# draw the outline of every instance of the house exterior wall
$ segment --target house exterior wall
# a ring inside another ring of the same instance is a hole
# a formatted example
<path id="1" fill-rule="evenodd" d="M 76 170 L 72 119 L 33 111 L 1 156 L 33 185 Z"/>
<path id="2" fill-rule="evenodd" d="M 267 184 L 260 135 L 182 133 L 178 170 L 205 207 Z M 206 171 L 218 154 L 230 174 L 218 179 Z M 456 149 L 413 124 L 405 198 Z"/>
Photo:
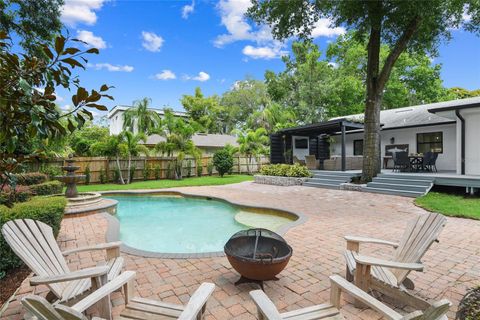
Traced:
<path id="1" fill-rule="evenodd" d="M 473 108 L 471 109 L 466 109 L 459 111 L 465 120 L 465 175 L 480 175 L 480 108 Z"/>
<path id="2" fill-rule="evenodd" d="M 439 170 L 456 170 L 457 157 L 456 124 L 452 122 L 452 124 L 399 129 L 385 130 L 381 131 L 381 154 L 382 160 L 385 155 L 385 146 L 391 144 L 390 139 L 395 137 L 395 144 L 409 144 L 409 153 L 417 153 L 417 133 L 439 132 L 439 131 L 443 132 L 443 153 L 439 154 L 436 165 Z M 354 140 L 359 140 L 363 139 L 363 132 L 357 133 L 347 133 L 346 138 L 346 155 L 350 156 L 354 154 L 353 145 Z M 341 155 L 341 139 L 340 135 L 333 136 L 336 142 L 331 145 L 331 155 Z"/>
<path id="3" fill-rule="evenodd" d="M 117 111 L 113 116 L 109 118 L 109 127 L 110 135 L 116 135 L 120 133 L 123 129 L 123 111 Z"/>
<path id="4" fill-rule="evenodd" d="M 293 156 L 295 156 L 300 160 L 305 160 L 305 156 L 309 155 L 310 143 L 309 139 L 310 140 L 308 136 L 292 136 L 292 150 Z M 295 147 L 295 139 L 307 139 L 308 147 L 305 149 L 299 149 Z"/>

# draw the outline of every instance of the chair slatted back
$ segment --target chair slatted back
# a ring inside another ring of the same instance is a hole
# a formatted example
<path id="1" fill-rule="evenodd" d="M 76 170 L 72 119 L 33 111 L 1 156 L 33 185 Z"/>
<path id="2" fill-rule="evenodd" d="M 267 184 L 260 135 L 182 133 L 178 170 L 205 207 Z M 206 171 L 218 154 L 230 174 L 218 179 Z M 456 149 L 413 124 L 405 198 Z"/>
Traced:
<path id="1" fill-rule="evenodd" d="M 33 295 L 29 295 L 21 299 L 21 301 L 24 307 L 40 320 L 87 320 L 87 317 L 81 313 L 68 307 L 62 305 L 58 305 L 54 308 L 47 300 L 40 296 Z"/>
<path id="2" fill-rule="evenodd" d="M 405 231 L 394 254 L 394 261 L 409 263 L 418 263 L 432 244 L 436 240 L 446 224 L 446 219 L 443 215 L 435 213 L 428 213 L 417 216 L 417 218 L 410 222 Z M 398 283 L 402 283 L 410 271 L 408 270 L 403 270 L 395 269 L 391 271 L 397 278 Z"/>
<path id="3" fill-rule="evenodd" d="M 51 227 L 39 221 L 28 219 L 19 219 L 8 221 L 2 228 L 2 233 L 6 241 L 18 257 L 23 260 L 28 267 L 38 276 L 48 276 L 61 275 L 70 272 L 66 262 L 54 237 L 53 232 Z M 62 292 L 68 283 L 68 282 L 49 284 L 51 290 L 57 297 L 61 297 Z"/>

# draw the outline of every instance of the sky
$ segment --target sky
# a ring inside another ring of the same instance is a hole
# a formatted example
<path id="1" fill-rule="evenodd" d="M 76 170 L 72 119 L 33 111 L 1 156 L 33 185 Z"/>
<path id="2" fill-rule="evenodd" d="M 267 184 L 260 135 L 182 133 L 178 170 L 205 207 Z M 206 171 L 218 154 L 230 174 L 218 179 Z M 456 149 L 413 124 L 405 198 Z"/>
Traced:
<path id="1" fill-rule="evenodd" d="M 250 4 L 249 0 L 222 0 L 216 1 L 196 0 L 192 1 L 134 0 L 66 0 L 62 12 L 62 21 L 72 36 L 100 49 L 100 55 L 90 55 L 87 70 L 79 73 L 82 85 L 89 89 L 98 88 L 104 83 L 116 87 L 109 92 L 115 97 L 115 102 L 104 100 L 109 109 L 116 105 L 130 105 L 136 100 L 146 97 L 152 98 L 152 106 L 161 108 L 168 106 L 179 111 L 183 110 L 180 101 L 183 94 L 191 95 L 198 85 L 206 95 L 221 94 L 229 89 L 237 81 L 249 77 L 262 80 L 266 70 L 281 71 L 285 66 L 279 57 L 289 53 L 290 42 L 282 43 L 273 39 L 268 26 L 255 26 L 242 16 Z M 453 40 L 440 46 L 439 55 L 432 62 L 443 64 L 441 76 L 446 87 L 459 86 L 471 90 L 480 88 L 480 38 L 463 30 L 453 30 Z M 312 34 L 321 51 L 326 51 L 327 44 L 346 31 L 342 28 L 331 28 L 327 19 L 318 22 Z M 71 94 L 60 89 L 58 103 L 68 109 Z"/>

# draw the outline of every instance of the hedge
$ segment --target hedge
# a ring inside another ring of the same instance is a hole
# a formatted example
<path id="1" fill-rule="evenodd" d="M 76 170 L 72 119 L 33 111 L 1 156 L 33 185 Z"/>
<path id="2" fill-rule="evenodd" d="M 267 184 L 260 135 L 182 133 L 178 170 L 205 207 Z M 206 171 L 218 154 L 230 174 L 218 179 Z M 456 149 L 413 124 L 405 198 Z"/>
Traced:
<path id="1" fill-rule="evenodd" d="M 17 184 L 22 185 L 34 185 L 43 183 L 47 181 L 47 175 L 42 173 L 37 172 L 34 172 L 30 173 L 17 174 L 13 175 L 17 178 Z"/>
<path id="2" fill-rule="evenodd" d="M 32 219 L 41 221 L 51 226 L 56 237 L 59 232 L 66 205 L 66 199 L 63 197 L 34 197 L 29 202 L 17 203 L 11 208 L 0 205 L 0 230 L 7 221 L 17 219 Z M 14 253 L 6 242 L 0 233 L 0 279 L 4 276 L 7 271 L 19 266 L 23 263 Z"/>
<path id="3" fill-rule="evenodd" d="M 288 165 L 290 164 L 272 164 L 270 165 L 266 165 L 261 168 L 260 173 L 262 175 L 274 176 L 295 177 L 310 177 L 311 173 L 306 166 L 298 164 Z"/>
<path id="4" fill-rule="evenodd" d="M 33 193 L 37 195 L 50 195 L 62 193 L 63 185 L 60 181 L 49 181 L 40 184 L 34 185 L 32 185 L 29 187 L 32 192 Z"/>

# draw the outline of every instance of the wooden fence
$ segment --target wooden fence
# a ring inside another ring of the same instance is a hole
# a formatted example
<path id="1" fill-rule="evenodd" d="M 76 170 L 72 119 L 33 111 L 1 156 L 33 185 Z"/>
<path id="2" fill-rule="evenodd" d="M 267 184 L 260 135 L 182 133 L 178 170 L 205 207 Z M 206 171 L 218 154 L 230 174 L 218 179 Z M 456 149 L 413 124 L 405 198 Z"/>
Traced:
<path id="1" fill-rule="evenodd" d="M 148 180 L 156 179 L 157 174 L 161 179 L 173 178 L 173 170 L 175 162 L 175 158 L 161 157 L 135 157 L 131 159 L 131 168 L 135 167 L 134 171 L 133 180 L 145 180 L 144 175 L 148 173 Z M 90 170 L 90 183 L 101 183 L 101 171 L 108 182 L 113 182 L 117 166 L 116 160 L 104 157 L 76 157 L 74 165 L 81 167 L 75 172 L 78 174 L 85 174 L 85 170 L 88 166 Z M 234 165 L 232 171 L 235 174 L 245 174 L 258 172 L 262 165 L 270 163 L 268 157 L 261 157 L 258 162 L 253 157 L 251 165 L 247 166 L 247 157 L 243 156 L 234 156 Z M 32 161 L 24 163 L 27 167 L 27 171 L 40 171 L 46 167 L 60 167 L 66 165 L 65 159 L 61 158 L 57 158 L 42 162 Z M 193 158 L 186 158 L 182 163 L 182 174 L 184 177 L 191 176 L 197 176 L 197 161 Z M 212 156 L 201 157 L 202 175 L 204 176 L 209 174 L 208 167 L 212 162 Z M 128 175 L 128 159 L 119 160 L 122 173 L 124 180 Z M 213 168 L 213 174 L 217 174 L 217 171 Z"/>

